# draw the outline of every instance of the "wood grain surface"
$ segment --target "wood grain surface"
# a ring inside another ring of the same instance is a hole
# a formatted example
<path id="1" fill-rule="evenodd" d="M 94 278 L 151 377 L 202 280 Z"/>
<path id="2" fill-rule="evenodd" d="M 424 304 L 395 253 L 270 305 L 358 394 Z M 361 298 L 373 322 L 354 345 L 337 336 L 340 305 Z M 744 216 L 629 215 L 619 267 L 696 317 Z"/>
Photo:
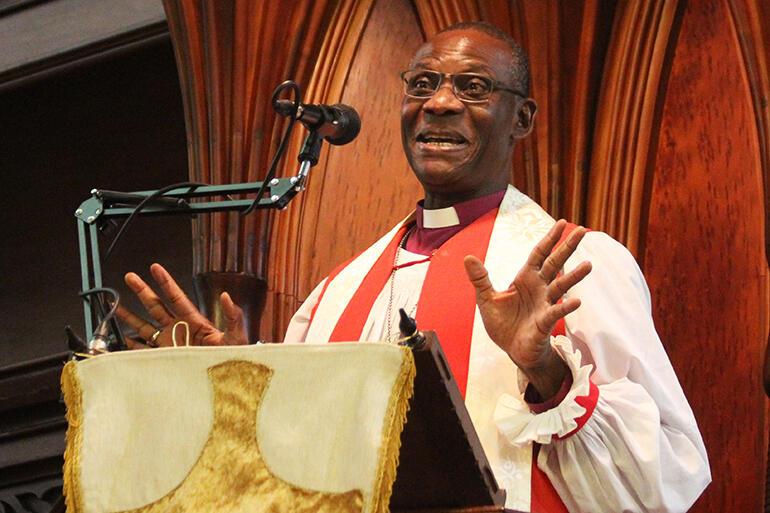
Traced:
<path id="1" fill-rule="evenodd" d="M 305 229 L 322 231 L 325 235 L 323 242 L 327 247 L 345 246 L 347 241 L 354 243 L 353 239 L 332 237 L 317 215 L 326 187 L 327 160 L 330 153 L 338 149 L 325 145 L 318 165 L 310 171 L 307 190 L 291 203 L 287 209 L 274 217 L 274 223 L 270 235 L 271 258 L 268 267 L 269 288 L 265 317 L 272 321 L 272 325 L 267 325 L 261 337 L 270 340 L 281 340 L 291 317 L 310 292 L 299 292 L 300 282 L 321 281 L 324 275 L 314 274 L 306 262 L 314 258 L 306 250 L 303 235 Z M 323 42 L 305 94 L 306 102 L 332 104 L 341 101 L 349 78 L 356 83 L 360 78 L 351 73 L 351 68 L 367 29 L 369 20 L 376 24 L 377 17 L 371 17 L 372 0 L 345 0 L 338 4 L 329 21 Z M 283 176 L 296 174 L 296 158 L 306 131 L 298 130 L 286 153 Z M 344 151 L 348 151 L 363 139 L 363 132 L 354 142 L 346 146 Z M 368 102 L 377 89 L 370 85 Z M 366 162 L 356 163 L 355 169 L 366 167 Z M 361 111 L 360 102 L 348 102 Z M 368 130 L 362 118 L 362 132 Z M 326 273 L 332 268 L 332 263 L 328 261 Z M 363 247 L 359 249 L 348 248 L 348 251 L 361 251 Z M 332 190 L 331 202 L 336 200 Z M 339 169 L 340 173 L 351 171 Z"/>
<path id="2" fill-rule="evenodd" d="M 640 236 L 639 227 L 645 190 L 650 142 L 656 128 L 654 123 L 661 85 L 661 75 L 668 49 L 674 45 L 676 32 L 672 31 L 678 1 L 658 2 L 627 2 L 617 10 L 603 75 L 595 128 L 588 192 L 587 225 L 605 231 L 622 242 L 636 255 Z"/>
<path id="3" fill-rule="evenodd" d="M 185 109 L 191 181 L 217 184 L 259 181 L 266 173 L 282 132 L 283 121 L 277 120 L 269 102 L 273 89 L 285 79 L 291 78 L 303 85 L 307 82 L 325 33 L 324 23 L 336 5 L 332 0 L 317 1 L 301 0 L 286 3 L 237 0 L 226 2 L 211 0 L 164 0 L 175 51 Z M 223 213 L 201 216 L 193 226 L 193 265 L 195 274 L 205 271 L 244 272 L 264 276 L 269 233 L 269 214 L 259 212 L 244 219 L 238 213 Z"/>
<path id="4" fill-rule="evenodd" d="M 733 19 L 725 2 L 690 2 L 686 8 L 670 73 L 657 148 L 643 266 L 651 289 L 657 327 L 701 427 L 712 465 L 713 481 L 692 512 L 760 511 L 763 503 L 765 463 L 766 400 L 761 387 L 761 363 L 765 341 L 767 266 L 764 256 L 764 209 L 758 137 L 750 88 Z"/>

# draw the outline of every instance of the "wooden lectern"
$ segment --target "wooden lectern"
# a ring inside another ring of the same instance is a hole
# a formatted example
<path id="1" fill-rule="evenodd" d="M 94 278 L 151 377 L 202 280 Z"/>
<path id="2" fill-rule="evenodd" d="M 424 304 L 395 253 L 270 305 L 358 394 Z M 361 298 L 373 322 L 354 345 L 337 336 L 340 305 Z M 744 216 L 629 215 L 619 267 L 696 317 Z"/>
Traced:
<path id="1" fill-rule="evenodd" d="M 322 511 L 360 511 L 406 513 L 460 513 L 505 512 L 505 491 L 498 487 L 437 337 L 427 331 L 425 345 L 417 351 L 382 343 L 358 343 L 167 348 L 150 351 L 111 353 L 66 366 L 62 379 L 69 423 L 64 481 L 68 508 L 72 513 L 108 511 L 167 511 L 171 506 L 187 512 L 220 511 L 243 513 L 323 506 Z"/>

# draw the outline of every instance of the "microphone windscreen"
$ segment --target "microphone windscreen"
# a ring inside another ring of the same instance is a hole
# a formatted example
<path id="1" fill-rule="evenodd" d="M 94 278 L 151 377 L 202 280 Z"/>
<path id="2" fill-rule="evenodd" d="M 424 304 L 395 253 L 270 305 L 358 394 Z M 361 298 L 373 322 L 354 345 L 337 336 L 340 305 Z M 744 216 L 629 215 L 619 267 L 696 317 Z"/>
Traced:
<path id="1" fill-rule="evenodd" d="M 343 145 L 348 143 L 355 139 L 360 132 L 361 124 L 360 118 L 356 110 L 352 107 L 342 103 L 331 106 L 338 114 L 337 120 L 339 128 L 334 138 L 325 137 L 330 144 L 337 145 Z"/>

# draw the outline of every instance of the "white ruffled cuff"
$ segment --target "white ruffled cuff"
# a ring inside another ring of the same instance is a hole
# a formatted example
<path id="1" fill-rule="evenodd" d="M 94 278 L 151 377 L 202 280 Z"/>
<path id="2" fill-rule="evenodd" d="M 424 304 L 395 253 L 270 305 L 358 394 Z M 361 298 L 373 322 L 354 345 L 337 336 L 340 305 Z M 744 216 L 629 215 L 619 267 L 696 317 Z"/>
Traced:
<path id="1" fill-rule="evenodd" d="M 494 414 L 494 420 L 498 430 L 508 442 L 515 446 L 524 446 L 534 442 L 542 444 L 549 444 L 554 436 L 563 437 L 578 428 L 578 419 L 587 413 L 587 409 L 576 402 L 575 398 L 588 396 L 591 389 L 590 374 L 592 369 L 591 365 L 581 366 L 581 354 L 579 350 L 573 350 L 570 341 L 562 335 L 551 338 L 551 343 L 568 365 L 573 377 L 572 387 L 560 404 L 540 414 L 532 413 L 528 405 L 524 400 L 524 391 L 526 387 L 526 378 L 522 381 L 523 373 L 519 372 L 519 381 L 520 397 L 515 397 L 504 393 L 498 400 Z"/>

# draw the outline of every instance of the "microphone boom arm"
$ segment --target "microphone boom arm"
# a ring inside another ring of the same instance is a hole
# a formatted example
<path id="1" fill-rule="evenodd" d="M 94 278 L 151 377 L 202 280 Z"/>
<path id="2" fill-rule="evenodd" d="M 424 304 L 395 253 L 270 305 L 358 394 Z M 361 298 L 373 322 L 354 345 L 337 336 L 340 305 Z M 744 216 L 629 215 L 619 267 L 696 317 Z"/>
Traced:
<path id="1" fill-rule="evenodd" d="M 294 196 L 305 189 L 309 169 L 318 163 L 323 140 L 335 145 L 343 145 L 353 140 L 360 131 L 360 118 L 354 108 L 343 104 L 331 105 L 305 105 L 298 102 L 301 96 L 299 85 L 288 79 L 276 88 L 271 99 L 272 107 L 281 115 L 291 118 L 272 163 L 263 182 L 219 185 L 175 184 L 162 189 L 132 192 L 130 193 L 93 189 L 90 197 L 76 209 L 79 248 L 86 335 L 88 340 L 93 340 L 106 321 L 98 310 L 94 312 L 87 296 L 96 290 L 103 289 L 98 233 L 116 218 L 127 218 L 105 255 L 107 257 L 127 226 L 135 216 L 184 215 L 193 217 L 200 213 L 239 211 L 246 216 L 255 209 L 284 209 Z M 289 178 L 273 178 L 277 163 L 282 155 L 294 124 L 299 119 L 310 131 L 298 156 L 300 166 L 297 175 Z M 294 91 L 294 100 L 279 100 L 278 96 L 285 88 Z M 255 194 L 253 199 L 231 199 L 230 195 Z M 228 199 L 208 201 L 198 200 L 210 196 L 223 196 Z M 114 330 L 118 325 L 112 320 Z M 187 201 L 195 198 L 199 201 Z"/>
<path id="2" fill-rule="evenodd" d="M 134 206 L 158 191 L 150 190 L 127 193 L 93 189 L 89 198 L 82 202 L 75 212 L 78 234 L 82 292 L 103 287 L 98 235 L 101 228 L 105 223 L 115 218 L 125 218 L 135 212 Z M 156 216 L 179 215 L 194 216 L 201 213 L 232 211 L 243 211 L 254 204 L 254 199 L 231 199 L 190 202 L 187 199 L 220 196 L 254 194 L 261 189 L 263 182 L 180 187 L 166 192 L 150 203 L 136 215 L 143 216 Z M 260 198 L 256 208 L 263 209 L 284 209 L 293 198 L 304 189 L 304 183 L 309 166 L 302 162 L 298 175 L 288 178 L 274 178 L 268 182 L 269 195 Z M 95 330 L 101 323 L 88 300 L 83 298 L 86 339 L 94 337 Z"/>

